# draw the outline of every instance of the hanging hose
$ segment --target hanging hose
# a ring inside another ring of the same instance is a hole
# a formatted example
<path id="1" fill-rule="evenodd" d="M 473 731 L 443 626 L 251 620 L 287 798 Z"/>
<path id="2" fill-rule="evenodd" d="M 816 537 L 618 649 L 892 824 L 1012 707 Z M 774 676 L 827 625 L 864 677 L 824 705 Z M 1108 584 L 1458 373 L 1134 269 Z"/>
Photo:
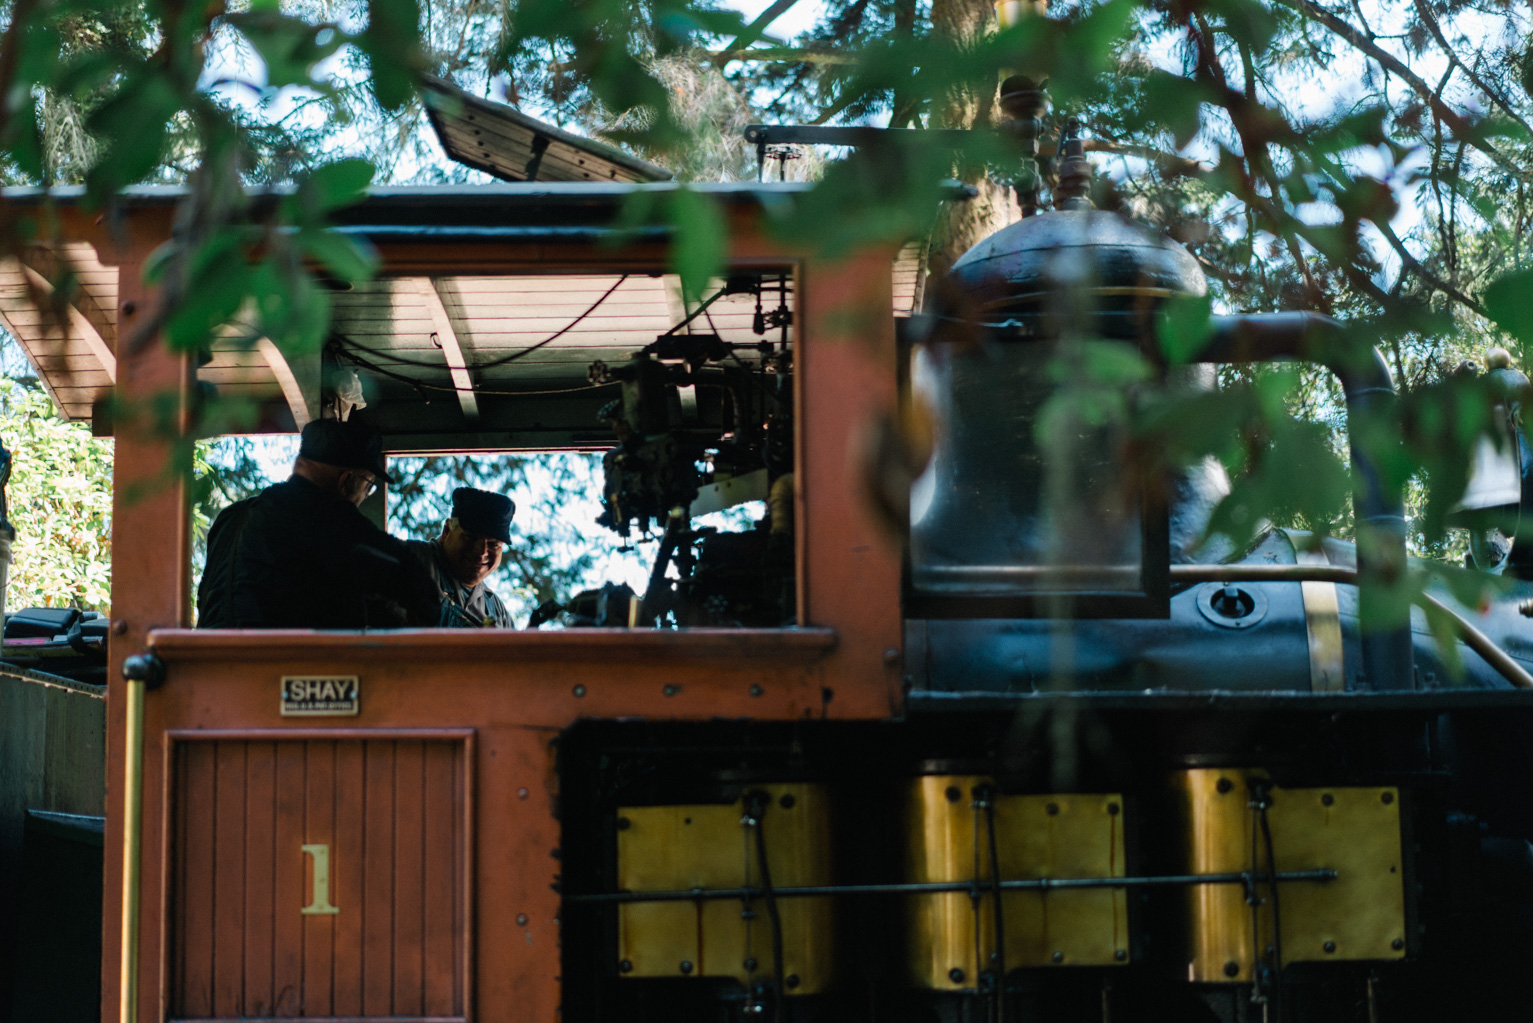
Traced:
<path id="1" fill-rule="evenodd" d="M 754 832 L 754 841 L 760 876 L 761 894 L 766 905 L 770 928 L 773 972 L 776 994 L 773 1004 L 773 1023 L 782 1023 L 785 986 L 782 929 L 779 911 L 771 880 L 763 826 L 764 812 L 771 798 L 764 792 L 752 792 L 747 799 L 747 822 Z"/>
<path id="2" fill-rule="evenodd" d="M 1280 913 L 1273 842 L 1268 817 L 1269 799 L 1265 786 L 1258 786 L 1255 793 L 1260 830 L 1265 848 L 1267 864 L 1267 884 L 1271 906 L 1272 928 L 1273 936 L 1271 962 L 1271 1018 L 1277 1023 L 1281 1023 L 1282 1017 L 1280 1003 L 1282 959 Z"/>
<path id="3" fill-rule="evenodd" d="M 992 788 L 983 787 L 975 792 L 984 809 L 987 834 L 991 876 L 991 887 L 993 903 L 993 928 L 995 945 L 992 996 L 995 1015 L 998 1023 L 1004 1023 L 1007 1017 L 1005 999 L 1006 950 L 1000 865 L 995 820 L 995 794 Z"/>

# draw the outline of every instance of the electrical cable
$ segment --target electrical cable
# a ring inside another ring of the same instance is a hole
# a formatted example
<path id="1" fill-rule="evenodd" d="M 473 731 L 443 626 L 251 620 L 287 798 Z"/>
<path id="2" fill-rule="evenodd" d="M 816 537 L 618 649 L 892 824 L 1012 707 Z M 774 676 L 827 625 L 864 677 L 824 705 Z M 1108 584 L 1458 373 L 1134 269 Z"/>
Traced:
<path id="1" fill-rule="evenodd" d="M 337 351 L 340 356 L 357 365 L 381 376 L 407 384 L 417 389 L 451 394 L 462 393 L 472 393 L 482 396 L 495 396 L 518 397 L 578 393 L 618 385 L 618 380 L 569 388 L 515 390 L 463 387 L 422 382 L 404 374 L 392 371 L 363 358 L 347 348 L 338 346 Z M 430 366 L 430 368 L 446 372 L 450 369 L 445 366 Z"/>
<path id="2" fill-rule="evenodd" d="M 769 800 L 765 793 L 752 793 L 750 804 L 754 820 L 755 844 L 760 874 L 762 895 L 766 905 L 770 925 L 774 980 L 776 987 L 773 1016 L 775 1023 L 782 1023 L 785 991 L 782 930 L 779 912 L 770 876 L 763 824 L 765 810 Z"/>
<path id="3" fill-rule="evenodd" d="M 700 315 L 706 312 L 711 305 L 727 293 L 727 286 L 721 288 L 711 296 L 700 304 L 697 309 L 688 314 L 679 322 L 660 335 L 660 337 L 671 336 L 684 327 L 688 325 Z"/>
<path id="4" fill-rule="evenodd" d="M 1272 948 L 1271 1017 L 1277 1023 L 1281 1023 L 1282 1017 L 1280 1001 L 1282 957 L 1280 913 L 1274 849 L 1269 822 L 1267 793 L 1264 786 L 1259 795 L 1257 806 L 1260 829 L 1265 848 L 1267 863 L 1267 882 L 1271 906 L 1273 940 Z"/>
<path id="5" fill-rule="evenodd" d="M 1005 992 L 1006 950 L 1000 864 L 995 821 L 996 797 L 994 789 L 986 790 L 984 805 L 990 863 L 994 914 L 993 925 L 995 944 L 995 965 L 992 971 L 994 978 L 993 996 L 999 1023 L 1004 1023 L 1007 1018 Z"/>
<path id="6" fill-rule="evenodd" d="M 493 368 L 513 362 L 546 346 L 576 327 L 589 316 L 631 276 L 625 273 L 590 306 L 567 325 L 548 337 L 524 349 L 484 362 L 465 366 L 469 372 Z M 373 355 L 391 360 L 394 364 L 433 369 L 444 369 L 449 368 L 439 363 L 407 359 L 361 345 L 337 333 L 331 336 L 340 338 L 348 345 Z"/>
<path id="7" fill-rule="evenodd" d="M 1258 878 L 1260 829 L 1256 820 L 1262 798 L 1259 783 L 1252 786 L 1252 800 L 1247 804 L 1251 811 L 1250 844 L 1250 859 L 1248 879 L 1245 885 L 1246 901 L 1250 908 L 1253 965 L 1251 1003 L 1267 1006 L 1268 998 L 1262 964 L 1264 958 L 1261 947 L 1262 935 L 1260 912 L 1261 899 L 1257 888 Z"/>

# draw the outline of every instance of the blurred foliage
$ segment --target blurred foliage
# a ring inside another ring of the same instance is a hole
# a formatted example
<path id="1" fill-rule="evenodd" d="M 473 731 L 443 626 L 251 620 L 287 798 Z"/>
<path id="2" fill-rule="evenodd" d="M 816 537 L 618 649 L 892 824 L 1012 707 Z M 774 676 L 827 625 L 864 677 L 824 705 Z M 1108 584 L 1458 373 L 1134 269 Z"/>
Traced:
<path id="1" fill-rule="evenodd" d="M 995 83 L 1013 72 L 1048 81 L 1054 111 L 1043 120 L 1041 199 L 1047 206 L 1057 170 L 1051 159 L 1066 117 L 1080 121 L 1100 172 L 1093 198 L 1183 240 L 1208 274 L 1214 311 L 1317 309 L 1350 323 L 1336 358 L 1360 358 L 1379 345 L 1403 394 L 1397 413 L 1358 432 L 1391 488 L 1414 499 L 1418 549 L 1445 550 L 1444 516 L 1495 394 L 1454 369 L 1497 340 L 1524 357 L 1533 329 L 1526 248 L 1533 141 L 1528 10 L 1467 0 L 1383 0 L 1341 8 L 1304 0 L 1062 0 L 1043 18 L 997 27 L 990 3 L 965 0 L 828 0 L 810 31 L 788 40 L 774 26 L 793 3 L 774 2 L 751 24 L 711 0 L 364 0 L 270 0 L 189 7 L 160 0 L 3 0 L 0 16 L 0 179 L 12 183 L 83 182 L 95 207 L 135 182 L 185 183 L 177 233 L 150 268 L 165 297 L 119 345 L 135 346 L 155 332 L 191 351 L 233 318 L 293 356 L 314 351 L 328 325 L 329 299 L 315 272 L 354 282 L 375 271 L 372 253 L 324 229 L 330 214 L 376 180 L 468 180 L 433 154 L 413 84 L 428 71 L 676 166 L 685 179 L 750 176 L 754 154 L 721 137 L 749 120 L 991 127 L 1003 122 Z M 1340 397 L 1329 375 L 1309 367 L 1225 369 L 1216 396 L 1177 394 L 1114 406 L 1166 452 L 1221 455 L 1240 478 L 1217 522 L 1236 535 L 1264 518 L 1346 532 L 1348 479 L 1338 441 Z M 928 235 L 937 226 L 932 252 L 960 250 L 1015 212 L 1005 187 L 1024 173 L 1004 133 L 978 131 L 956 149 L 909 137 L 828 162 L 813 191 L 786 205 L 775 222 L 786 237 L 838 249 Z M 629 220 L 672 224 L 677 268 L 690 283 L 714 273 L 723 250 L 723 217 L 706 193 L 683 188 L 629 209 Z M 0 217 L 0 254 L 57 239 L 57 221 L 46 200 L 31 215 Z M 1171 323 L 1157 358 L 1186 359 L 1200 342 L 1196 318 Z M 944 205 L 946 176 L 982 186 L 976 207 Z M 236 427 L 249 411 L 213 409 L 203 431 Z M 1071 393 L 1092 396 L 1118 378 L 1102 378 Z M 53 294 L 67 300 L 69 267 L 62 267 Z"/>
<path id="2" fill-rule="evenodd" d="M 0 439 L 13 456 L 12 472 L 6 493 L 9 520 L 16 531 L 6 598 L 7 609 L 34 606 L 70 607 L 107 612 L 110 603 L 112 441 L 92 437 L 89 427 L 65 422 L 58 417 L 50 397 L 40 388 L 0 379 Z"/>

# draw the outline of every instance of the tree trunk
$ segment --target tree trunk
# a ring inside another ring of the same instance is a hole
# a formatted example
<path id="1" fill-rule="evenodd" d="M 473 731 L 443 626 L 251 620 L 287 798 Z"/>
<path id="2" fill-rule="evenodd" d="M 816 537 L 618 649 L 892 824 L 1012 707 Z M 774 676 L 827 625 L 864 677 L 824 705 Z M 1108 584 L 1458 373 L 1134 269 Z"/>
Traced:
<path id="1" fill-rule="evenodd" d="M 1020 211 L 1010 186 L 990 180 L 983 166 L 973 167 L 955 166 L 953 175 L 960 181 L 979 190 L 974 199 L 945 203 L 935 225 L 929 250 L 928 271 L 932 276 L 944 275 L 954 261 L 977 242 L 1020 218 Z M 933 35 L 961 47 L 972 46 L 990 31 L 995 17 L 991 0 L 933 0 L 931 14 Z M 939 128 L 969 128 L 994 124 L 999 118 L 998 83 L 990 83 L 989 89 L 958 89 L 949 94 L 938 114 Z"/>

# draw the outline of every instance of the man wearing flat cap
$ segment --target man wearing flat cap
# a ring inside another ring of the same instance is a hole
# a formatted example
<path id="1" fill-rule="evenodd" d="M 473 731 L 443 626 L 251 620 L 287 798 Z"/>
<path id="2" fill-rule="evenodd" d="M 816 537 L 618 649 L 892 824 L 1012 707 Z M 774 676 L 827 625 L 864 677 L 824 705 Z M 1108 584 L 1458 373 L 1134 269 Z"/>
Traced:
<path id="1" fill-rule="evenodd" d="M 389 482 L 378 432 L 354 420 L 320 419 L 306 424 L 291 478 L 222 510 L 209 531 L 207 563 L 199 589 L 199 628 L 274 628 L 353 629 L 436 625 L 441 613 L 435 587 L 405 543 L 375 526 L 358 508 L 375 489 Z"/>
<path id="2" fill-rule="evenodd" d="M 442 601 L 442 624 L 448 626 L 514 628 L 509 611 L 495 593 L 484 582 L 501 564 L 503 548 L 510 542 L 510 525 L 515 512 L 515 503 L 504 495 L 466 487 L 454 489 L 452 513 L 439 536 L 431 541 L 415 541 L 410 544 L 435 581 Z"/>

